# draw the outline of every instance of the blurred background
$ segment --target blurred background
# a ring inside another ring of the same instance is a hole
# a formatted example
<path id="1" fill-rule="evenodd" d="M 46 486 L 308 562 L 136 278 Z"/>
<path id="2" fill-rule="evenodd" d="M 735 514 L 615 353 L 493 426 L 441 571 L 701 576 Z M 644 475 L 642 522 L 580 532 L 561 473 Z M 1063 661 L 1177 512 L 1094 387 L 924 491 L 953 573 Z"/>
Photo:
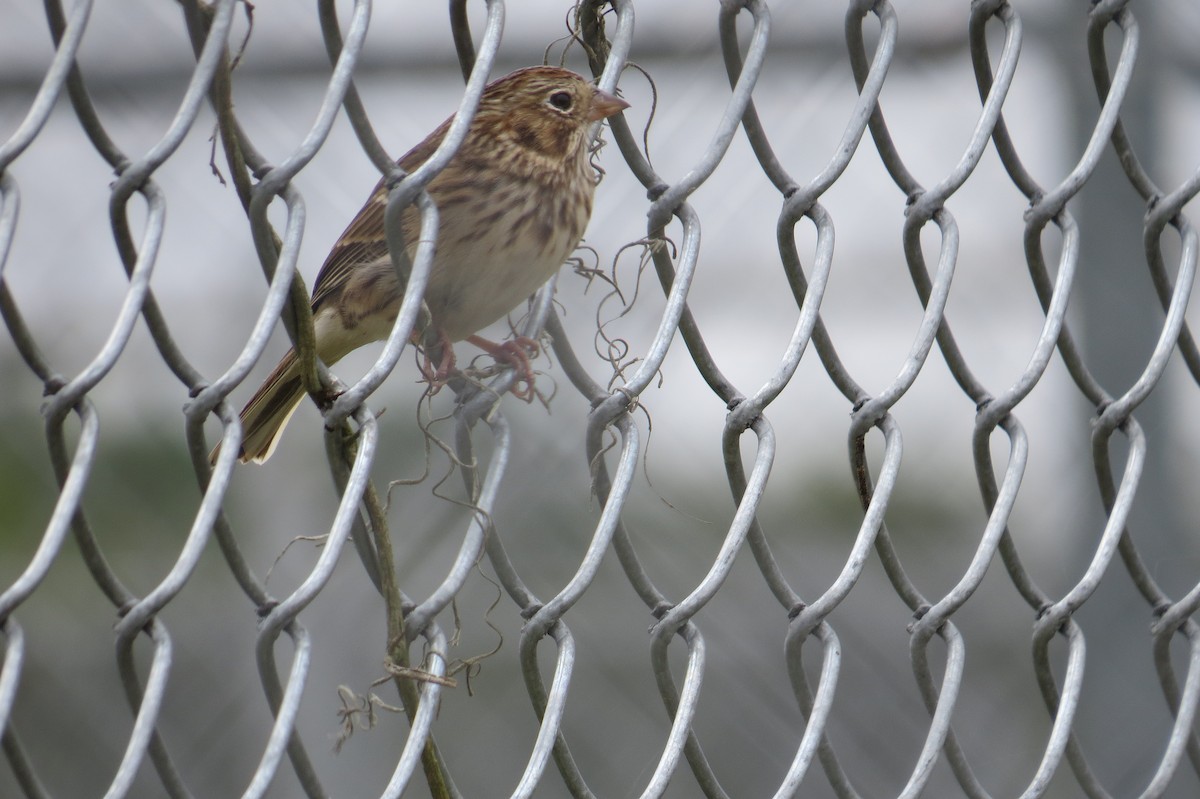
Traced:
<path id="1" fill-rule="evenodd" d="M 64 94 L 43 130 L 7 170 L 21 188 L 20 214 L 3 278 L 48 362 L 68 377 L 85 368 L 108 336 L 128 287 L 108 221 L 110 170 L 91 146 Z M 52 796 L 90 796 L 112 779 L 133 727 L 113 656 L 114 613 L 68 540 L 43 583 L 16 613 L 28 639 L 12 723 Z M 113 570 L 139 595 L 153 589 L 177 559 L 201 499 L 186 450 L 181 406 L 189 399 L 140 323 L 116 366 L 91 393 L 102 431 L 83 504 Z M 256 614 L 211 542 L 198 571 L 162 614 L 175 657 L 159 729 L 196 796 L 240 795 L 256 770 L 272 721 L 255 666 Z M 183 353 L 212 380 L 241 352 L 267 290 L 237 195 L 210 168 L 214 114 L 206 106 L 179 149 L 153 176 L 167 197 L 166 230 L 151 285 Z M 657 381 L 640 397 L 643 462 L 623 516 L 652 580 L 677 601 L 709 571 L 735 513 L 722 462 L 721 433 L 726 411 L 676 339 Z M 740 132 L 713 175 L 691 196 L 704 236 L 689 305 L 720 369 L 747 395 L 774 374 L 796 320 L 774 234 L 781 201 Z M 734 796 L 771 795 L 787 771 L 804 728 L 782 656 L 788 620 L 744 551 L 720 591 L 694 620 L 706 639 L 707 663 L 695 729 L 722 784 Z M 655 769 L 671 725 L 650 669 L 648 614 L 611 554 L 567 621 L 578 645 L 564 731 L 589 785 L 600 796 L 637 796 Z M 846 453 L 850 409 L 811 351 L 768 414 L 779 444 L 759 517 L 786 578 L 807 601 L 822 595 L 842 569 L 863 521 Z M 849 372 L 872 395 L 897 377 L 923 315 L 906 266 L 901 236 L 906 204 L 867 135 L 845 172 L 821 198 L 837 229 L 833 273 L 820 313 Z M 904 457 L 886 522 L 910 579 L 935 602 L 961 580 L 987 523 L 971 453 L 974 408 L 935 349 L 893 413 L 903 433 Z M 907 609 L 873 556 L 853 590 L 828 618 L 842 641 L 841 672 L 828 737 L 862 796 L 897 796 L 912 771 L 931 722 L 911 673 Z M 535 360 L 549 403 L 502 402 L 514 432 L 513 459 L 495 515 L 497 531 L 530 589 L 549 599 L 573 576 L 599 518 L 583 444 L 588 407 L 555 361 Z M 386 635 L 383 604 L 348 546 L 330 583 L 301 616 L 314 645 L 299 729 L 325 786 L 334 796 L 376 796 L 387 783 L 408 730 L 404 718 L 388 712 L 333 751 L 341 728 L 339 686 L 399 702 L 382 677 Z M 948 204 L 962 239 L 946 316 L 973 372 L 997 395 L 1025 370 L 1044 321 L 1025 266 L 1025 200 L 991 148 Z M 1159 766 L 1173 722 L 1154 667 L 1149 608 L 1117 561 L 1075 618 L 1087 637 L 1086 675 L 1075 735 L 1111 796 L 1138 796 Z M 953 621 L 966 640 L 967 663 L 954 728 L 981 783 L 994 797 L 1020 794 L 1042 761 L 1051 724 L 1033 673 L 1030 609 L 998 562 Z M 1026 568 L 1045 593 L 1061 599 L 1088 568 L 1105 523 L 1089 443 L 1094 411 L 1056 358 L 1016 414 L 1029 434 L 1030 458 L 1010 528 Z M 1079 222 L 1083 247 L 1068 318 L 1090 369 L 1113 396 L 1124 393 L 1146 366 L 1164 318 L 1145 267 L 1142 202 L 1109 150 L 1069 209 Z M 485 561 L 456 599 L 459 659 L 499 650 L 445 695 L 434 732 L 464 796 L 508 796 L 522 774 L 538 729 L 518 665 L 519 610 L 494 585 Z M 631 127 L 646 134 L 650 161 L 667 182 L 679 181 L 706 154 L 730 93 L 717 39 L 718 2 L 639 2 L 631 57 L 654 81 L 631 69 L 620 80 Z M 960 160 L 981 108 L 967 48 L 968 2 L 912 0 L 899 6 L 900 40 L 880 101 L 898 152 L 923 186 L 939 184 Z M 771 3 L 771 40 L 754 102 L 782 165 L 803 185 L 831 161 L 857 98 L 838 3 Z M 102 121 L 131 158 L 149 150 L 168 127 L 195 66 L 180 9 L 175 3 L 129 0 L 94 7 L 78 61 Z M 1056 186 L 1076 165 L 1099 113 L 1086 50 L 1086 2 L 1049 4 L 1013 2 L 1025 28 L 1020 63 L 1003 115 L 1027 169 L 1044 186 Z M 248 563 L 282 597 L 306 579 L 321 549 L 295 537 L 326 533 L 337 505 L 316 408 L 305 402 L 269 464 L 237 467 L 225 507 Z M 1171 598 L 1183 597 L 1200 579 L 1197 386 L 1177 354 L 1138 413 L 1149 448 L 1129 527 L 1149 570 Z M 603 286 L 564 269 L 556 294 L 570 343 L 596 381 L 608 385 L 613 370 L 596 351 L 598 323 L 644 356 L 663 312 L 663 294 L 651 269 L 639 276 L 636 242 L 646 234 L 646 193 L 610 143 L 586 243 L 633 304 L 626 310 Z M 452 465 L 437 449 L 428 455 L 416 414 L 422 386 L 408 354 L 369 403 L 383 413 L 373 484 L 430 476 L 391 491 L 389 513 L 402 589 L 420 599 L 443 581 L 466 532 L 470 514 L 434 491 Z M 456 109 L 463 83 L 442 4 L 377 2 L 356 82 L 377 135 L 397 157 Z M 1140 160 L 1165 192 L 1183 183 L 1200 164 L 1200 6 L 1175 0 L 1134 6 L 1141 34 L 1137 70 L 1122 116 Z M 331 73 L 312 7 L 261 1 L 233 89 L 238 119 L 270 162 L 283 163 L 311 127 Z M 5 333 L 0 339 L 0 590 L 12 584 L 34 556 L 58 496 L 40 416 L 43 388 Z M 341 114 L 326 143 L 293 182 L 307 210 L 299 269 L 310 286 L 327 251 L 379 177 Z M 40 3 L 0 0 L 0 143 L 19 127 L 54 53 Z M 509 2 L 496 75 L 561 54 L 571 4 L 563 0 Z M 257 368 L 231 399 L 239 407 L 289 344 L 280 326 Z M 1197 766 L 1184 762 L 1163 796 L 1197 796 Z M 349 383 L 368 369 L 380 350 L 366 347 L 334 368 Z M 960 796 L 961 790 L 943 761 L 924 795 Z M 1064 763 L 1045 796 L 1084 795 Z M 816 233 L 808 221 L 795 228 L 802 263 L 811 268 Z M 268 796 L 302 795 L 285 759 Z M 667 795 L 701 795 L 685 763 Z M 835 795 L 815 763 L 801 795 Z M 163 795 L 147 761 L 132 795 Z M 535 796 L 567 795 L 552 765 Z M 20 795 L 11 769 L 0 766 L 0 796 Z M 934 265 L 940 237 L 931 224 L 921 240 Z M 544 675 L 553 672 L 553 641 L 539 648 Z M 1188 674 L 1185 644 L 1171 652 L 1179 675 Z M 867 446 L 878 467 L 883 438 L 872 432 Z M 815 680 L 821 652 L 811 644 L 805 660 Z M 1052 230 L 1042 240 L 1052 262 L 1060 244 Z M 443 391 L 432 410 L 449 414 L 453 399 Z M 469 4 L 477 38 L 486 8 Z M 998 54 L 1003 30 L 992 22 L 988 40 Z M 1112 454 L 1119 473 L 1126 449 L 1119 438 Z M 577 46 L 566 64 L 588 71 Z M 1108 38 L 1110 62 L 1122 43 L 1115 31 Z M 462 498 L 456 474 L 443 492 Z M 138 233 L 143 203 L 130 202 Z M 1055 645 L 1060 679 L 1067 648 Z M 240 11 L 233 41 L 248 31 Z M 1180 251 L 1168 233 L 1168 264 Z M 683 645 L 672 656 L 681 677 Z"/>

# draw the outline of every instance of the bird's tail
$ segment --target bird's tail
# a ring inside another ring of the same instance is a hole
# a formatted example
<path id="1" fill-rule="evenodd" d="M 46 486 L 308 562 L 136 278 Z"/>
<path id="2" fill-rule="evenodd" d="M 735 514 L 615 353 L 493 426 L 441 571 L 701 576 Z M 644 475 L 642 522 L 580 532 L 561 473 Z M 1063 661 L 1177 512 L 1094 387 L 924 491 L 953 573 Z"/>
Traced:
<path id="1" fill-rule="evenodd" d="M 270 457 L 274 450 L 281 432 L 305 395 L 299 372 L 298 359 L 294 350 L 289 350 L 241 412 L 240 416 L 243 428 L 243 439 L 238 459 L 243 463 L 252 462 L 262 463 Z M 220 449 L 219 444 L 210 455 L 210 462 L 214 464 Z"/>

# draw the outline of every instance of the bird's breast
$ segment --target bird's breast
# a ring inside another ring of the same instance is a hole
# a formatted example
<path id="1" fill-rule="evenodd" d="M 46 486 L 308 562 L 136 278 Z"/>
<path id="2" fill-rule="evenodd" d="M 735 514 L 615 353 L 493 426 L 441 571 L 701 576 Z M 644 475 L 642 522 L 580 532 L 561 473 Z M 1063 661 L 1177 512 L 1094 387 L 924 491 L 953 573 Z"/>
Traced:
<path id="1" fill-rule="evenodd" d="M 553 275 L 578 244 L 590 216 L 593 185 L 589 182 L 564 191 L 535 180 L 511 183 L 491 193 L 476 195 L 459 214 L 452 208 L 440 207 L 441 221 L 435 263 L 425 297 L 435 321 L 452 341 L 462 340 L 505 316 L 533 293 Z"/>

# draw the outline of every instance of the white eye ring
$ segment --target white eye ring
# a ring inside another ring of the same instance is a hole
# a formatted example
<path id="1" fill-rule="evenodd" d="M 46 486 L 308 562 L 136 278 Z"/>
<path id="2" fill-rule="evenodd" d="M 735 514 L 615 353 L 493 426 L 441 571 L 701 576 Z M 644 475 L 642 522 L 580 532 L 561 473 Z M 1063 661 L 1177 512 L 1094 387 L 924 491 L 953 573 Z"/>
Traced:
<path id="1" fill-rule="evenodd" d="M 557 91 L 551 94 L 548 101 L 551 106 L 561 111 L 569 111 L 573 103 L 573 99 L 569 92 L 563 91 Z"/>

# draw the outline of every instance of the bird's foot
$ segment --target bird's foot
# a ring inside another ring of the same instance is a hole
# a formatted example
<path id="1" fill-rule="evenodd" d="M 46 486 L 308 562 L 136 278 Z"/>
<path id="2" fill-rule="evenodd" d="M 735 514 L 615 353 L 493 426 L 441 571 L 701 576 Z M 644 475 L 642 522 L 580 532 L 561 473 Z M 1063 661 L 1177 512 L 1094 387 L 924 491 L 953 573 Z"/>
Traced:
<path id="1" fill-rule="evenodd" d="M 455 371 L 456 359 L 451 342 L 444 332 L 439 330 L 437 334 L 437 343 L 435 352 L 440 351 L 440 356 L 436 368 L 428 350 L 422 350 L 423 357 L 421 361 L 420 370 L 424 379 L 430 386 L 432 393 L 436 393 L 448 380 Z"/>
<path id="2" fill-rule="evenodd" d="M 537 341 L 524 335 L 498 343 L 473 335 L 465 340 L 485 351 L 497 361 L 513 366 L 518 371 L 518 378 L 510 390 L 513 395 L 527 402 L 531 402 L 535 396 L 535 379 L 530 361 L 540 353 L 541 347 Z"/>

